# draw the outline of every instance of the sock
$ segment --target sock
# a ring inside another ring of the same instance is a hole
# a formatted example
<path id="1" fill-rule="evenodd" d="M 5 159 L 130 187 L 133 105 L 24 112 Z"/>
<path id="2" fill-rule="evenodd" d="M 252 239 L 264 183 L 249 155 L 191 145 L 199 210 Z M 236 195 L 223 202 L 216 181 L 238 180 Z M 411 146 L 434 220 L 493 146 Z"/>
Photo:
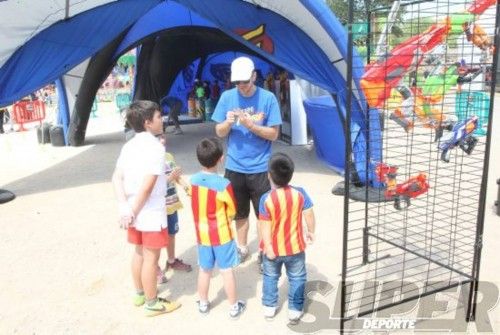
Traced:
<path id="1" fill-rule="evenodd" d="M 144 295 L 144 291 L 142 290 L 136 290 L 136 294 L 142 296 L 140 295 Z"/>
<path id="2" fill-rule="evenodd" d="M 155 298 L 154 298 L 150 300 L 146 300 L 146 302 L 147 306 L 151 307 L 155 305 L 156 304 L 158 300 L 156 296 Z"/>
<path id="3" fill-rule="evenodd" d="M 169 259 L 166 261 L 170 264 L 176 263 L 175 262 L 176 259 L 175 258 L 172 260 Z"/>
<path id="4" fill-rule="evenodd" d="M 237 309 L 238 311 L 239 305 L 238 299 L 235 304 L 231 305 L 231 310 L 236 311 Z"/>
<path id="5" fill-rule="evenodd" d="M 247 251 L 249 251 L 247 246 L 240 246 L 238 247 L 240 251 L 240 252 L 245 254 L 249 252 Z"/>

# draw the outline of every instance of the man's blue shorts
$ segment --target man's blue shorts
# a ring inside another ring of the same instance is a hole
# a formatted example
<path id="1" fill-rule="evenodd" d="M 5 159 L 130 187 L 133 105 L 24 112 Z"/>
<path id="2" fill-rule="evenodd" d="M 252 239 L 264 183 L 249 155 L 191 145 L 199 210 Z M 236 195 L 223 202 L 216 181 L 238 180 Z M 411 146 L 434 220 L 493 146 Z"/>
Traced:
<path id="1" fill-rule="evenodd" d="M 222 270 L 231 268 L 236 267 L 240 263 L 237 251 L 237 247 L 235 241 L 233 240 L 222 245 L 216 246 L 210 246 L 198 245 L 198 262 L 201 268 L 206 271 L 211 271 L 214 267 L 215 263 L 217 263 L 218 268 Z"/>
<path id="2" fill-rule="evenodd" d="M 179 231 L 178 220 L 178 216 L 177 212 L 172 213 L 174 214 L 167 215 L 168 230 L 168 234 L 171 235 L 175 235 Z"/>

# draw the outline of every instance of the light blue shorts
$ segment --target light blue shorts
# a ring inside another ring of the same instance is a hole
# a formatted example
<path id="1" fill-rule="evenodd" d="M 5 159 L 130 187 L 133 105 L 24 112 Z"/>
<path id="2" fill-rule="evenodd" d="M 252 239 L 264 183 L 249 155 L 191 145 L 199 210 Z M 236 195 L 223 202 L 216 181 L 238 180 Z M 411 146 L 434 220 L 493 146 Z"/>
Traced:
<path id="1" fill-rule="evenodd" d="M 218 268 L 223 270 L 235 267 L 240 263 L 237 251 L 237 247 L 235 241 L 233 240 L 222 245 L 216 246 L 210 246 L 198 245 L 198 261 L 199 265 L 203 270 L 208 271 L 213 270 L 215 263 L 217 263 Z"/>

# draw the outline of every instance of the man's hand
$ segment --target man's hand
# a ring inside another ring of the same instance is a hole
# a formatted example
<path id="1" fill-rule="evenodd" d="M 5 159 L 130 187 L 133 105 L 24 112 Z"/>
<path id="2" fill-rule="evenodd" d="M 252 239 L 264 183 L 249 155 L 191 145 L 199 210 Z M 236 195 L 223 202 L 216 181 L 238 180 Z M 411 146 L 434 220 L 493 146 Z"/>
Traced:
<path id="1" fill-rule="evenodd" d="M 226 122 L 232 125 L 237 122 L 238 117 L 239 117 L 240 112 L 237 108 L 236 110 L 228 111 L 226 114 Z"/>
<path id="2" fill-rule="evenodd" d="M 250 115 L 251 114 L 241 112 L 239 118 L 239 123 L 248 129 L 250 129 L 254 127 L 254 123 Z"/>

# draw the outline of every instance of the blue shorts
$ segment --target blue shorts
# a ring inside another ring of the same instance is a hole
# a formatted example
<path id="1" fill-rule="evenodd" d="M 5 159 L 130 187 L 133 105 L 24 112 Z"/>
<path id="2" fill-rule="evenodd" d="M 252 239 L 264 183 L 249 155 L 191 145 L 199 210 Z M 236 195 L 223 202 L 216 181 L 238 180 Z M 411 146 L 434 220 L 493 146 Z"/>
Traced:
<path id="1" fill-rule="evenodd" d="M 175 235 L 179 231 L 178 220 L 178 216 L 177 212 L 172 213 L 174 214 L 167 215 L 168 227 L 168 234 L 171 235 Z"/>
<path id="2" fill-rule="evenodd" d="M 239 260 L 236 244 L 234 240 L 229 242 L 222 245 L 216 246 L 210 246 L 198 245 L 198 261 L 199 265 L 203 270 L 208 271 L 213 270 L 215 263 L 217 263 L 218 268 L 222 270 L 231 268 L 235 267 L 240 264 Z"/>

